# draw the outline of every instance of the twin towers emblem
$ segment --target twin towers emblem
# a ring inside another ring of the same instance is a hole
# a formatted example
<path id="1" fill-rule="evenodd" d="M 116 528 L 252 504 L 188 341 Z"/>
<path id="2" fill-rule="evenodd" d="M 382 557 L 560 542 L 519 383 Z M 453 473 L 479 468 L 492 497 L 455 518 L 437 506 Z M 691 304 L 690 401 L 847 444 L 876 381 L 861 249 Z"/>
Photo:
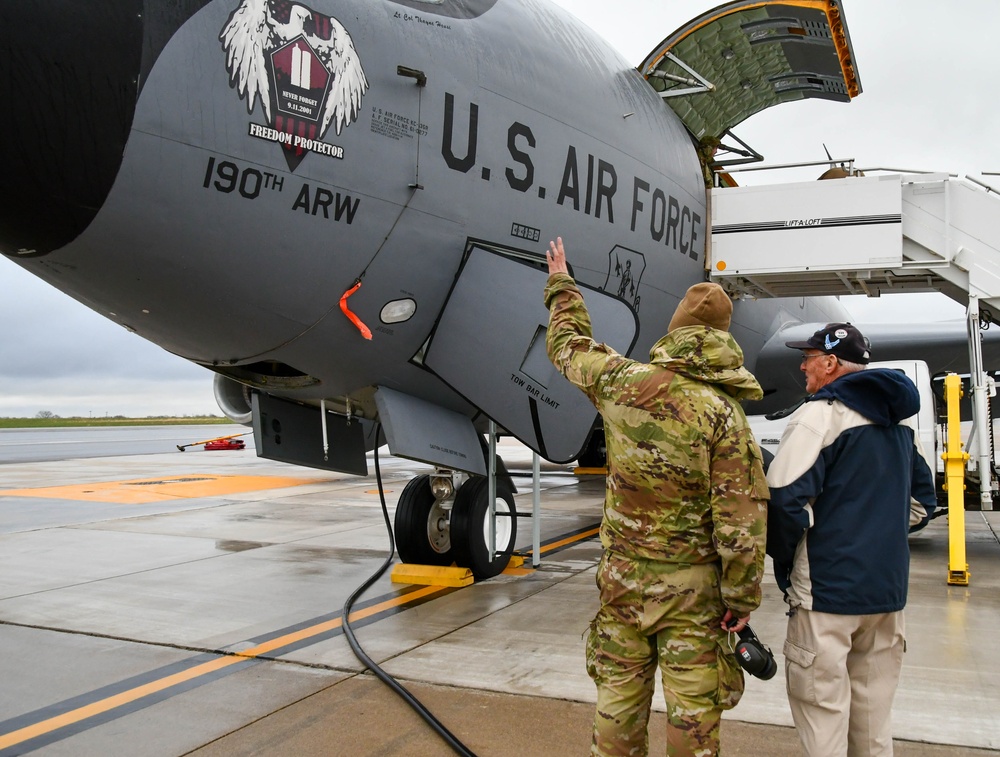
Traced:
<path id="1" fill-rule="evenodd" d="M 252 114 L 259 97 L 268 128 L 251 123 L 250 135 L 280 143 L 290 171 L 294 171 L 305 156 L 311 152 L 335 158 L 343 157 L 343 149 L 322 141 L 330 126 L 334 124 L 337 135 L 358 118 L 362 99 L 369 86 L 351 36 L 337 19 L 317 12 L 292 0 L 244 0 L 231 14 L 219 36 L 225 55 L 231 85 L 246 103 L 248 113 Z"/>

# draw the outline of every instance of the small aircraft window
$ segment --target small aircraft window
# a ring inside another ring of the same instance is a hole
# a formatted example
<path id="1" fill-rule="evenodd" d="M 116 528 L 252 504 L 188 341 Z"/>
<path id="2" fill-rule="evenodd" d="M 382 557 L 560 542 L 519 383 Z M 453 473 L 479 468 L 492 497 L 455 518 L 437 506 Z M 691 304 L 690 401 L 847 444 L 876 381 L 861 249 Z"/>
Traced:
<path id="1" fill-rule="evenodd" d="M 386 324 L 405 322 L 411 318 L 416 310 L 416 304 L 414 300 L 408 298 L 389 302 L 382 309 L 380 315 L 381 321 Z"/>

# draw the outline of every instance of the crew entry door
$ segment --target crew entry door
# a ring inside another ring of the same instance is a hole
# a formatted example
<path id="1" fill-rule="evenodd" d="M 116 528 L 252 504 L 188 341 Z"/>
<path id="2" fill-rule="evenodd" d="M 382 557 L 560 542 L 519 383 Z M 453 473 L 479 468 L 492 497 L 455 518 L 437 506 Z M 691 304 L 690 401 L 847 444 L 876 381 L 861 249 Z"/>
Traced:
<path id="1" fill-rule="evenodd" d="M 547 271 L 501 253 L 473 245 L 443 309 L 423 363 L 508 432 L 550 461 L 562 463 L 577 459 L 596 420 L 596 410 L 586 396 L 556 371 L 546 354 L 545 342 L 548 314 L 543 302 L 543 293 L 548 277 Z M 637 321 L 632 309 L 623 301 L 605 292 L 581 286 L 593 325 L 595 338 L 626 355 L 636 339 Z"/>

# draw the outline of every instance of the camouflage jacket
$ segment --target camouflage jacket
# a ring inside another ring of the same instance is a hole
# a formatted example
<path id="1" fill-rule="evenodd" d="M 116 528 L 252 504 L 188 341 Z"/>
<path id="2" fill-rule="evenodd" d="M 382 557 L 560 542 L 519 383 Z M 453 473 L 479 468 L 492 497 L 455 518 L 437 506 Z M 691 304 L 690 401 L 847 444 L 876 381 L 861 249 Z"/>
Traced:
<path id="1" fill-rule="evenodd" d="M 593 341 L 590 319 L 581 294 L 570 275 L 553 274 L 544 293 L 550 313 L 547 352 L 557 369 L 590 398 L 603 418 L 607 445 L 608 473 L 601 537 L 604 547 L 629 557 L 680 563 L 720 563 L 723 604 L 740 617 L 759 607 L 765 550 L 767 489 L 761 453 L 738 401 L 762 397 L 762 389 L 743 364 L 743 352 L 729 333 L 697 325 L 675 329 L 652 347 L 650 364 L 623 357 L 606 345 Z"/>

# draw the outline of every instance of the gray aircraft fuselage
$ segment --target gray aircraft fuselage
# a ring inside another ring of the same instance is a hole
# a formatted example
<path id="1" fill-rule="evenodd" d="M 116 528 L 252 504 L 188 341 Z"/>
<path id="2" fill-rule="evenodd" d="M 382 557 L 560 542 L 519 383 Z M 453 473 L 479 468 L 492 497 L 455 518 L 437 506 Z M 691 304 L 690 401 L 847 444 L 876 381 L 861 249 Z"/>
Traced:
<path id="1" fill-rule="evenodd" d="M 660 338 L 681 295 L 705 275 L 706 188 L 692 141 L 682 124 L 635 69 L 589 28 L 546 0 L 397 1 L 383 0 L 218 0 L 155 4 L 120 0 L 81 10 L 33 0 L 4 7 L 0 35 L 11 56 L 2 66 L 16 71 L 2 96 L 25 107 L 1 127 L 5 196 L 16 186 L 17 199 L 0 208 L 0 252 L 91 308 L 179 356 L 281 396 L 307 401 L 352 396 L 362 406 L 369 388 L 383 385 L 472 416 L 477 409 L 415 360 L 435 327 L 468 250 L 473 243 L 541 266 L 547 240 L 562 235 L 577 280 L 628 302 L 639 320 L 633 355 L 643 358 Z M 843 320 L 848 316 L 835 299 L 736 302 L 732 329 L 752 370 L 767 340 L 787 324 Z M 803 388 L 793 360 L 759 376 L 773 407 L 784 406 Z M 541 302 L 541 289 L 506 293 L 512 309 Z M 368 341 L 341 306 L 342 297 L 360 280 L 361 286 L 343 304 L 373 332 Z M 470 350 L 468 370 L 489 372 L 489 362 Z M 482 330 L 503 330 L 503 322 L 483 322 Z"/>

